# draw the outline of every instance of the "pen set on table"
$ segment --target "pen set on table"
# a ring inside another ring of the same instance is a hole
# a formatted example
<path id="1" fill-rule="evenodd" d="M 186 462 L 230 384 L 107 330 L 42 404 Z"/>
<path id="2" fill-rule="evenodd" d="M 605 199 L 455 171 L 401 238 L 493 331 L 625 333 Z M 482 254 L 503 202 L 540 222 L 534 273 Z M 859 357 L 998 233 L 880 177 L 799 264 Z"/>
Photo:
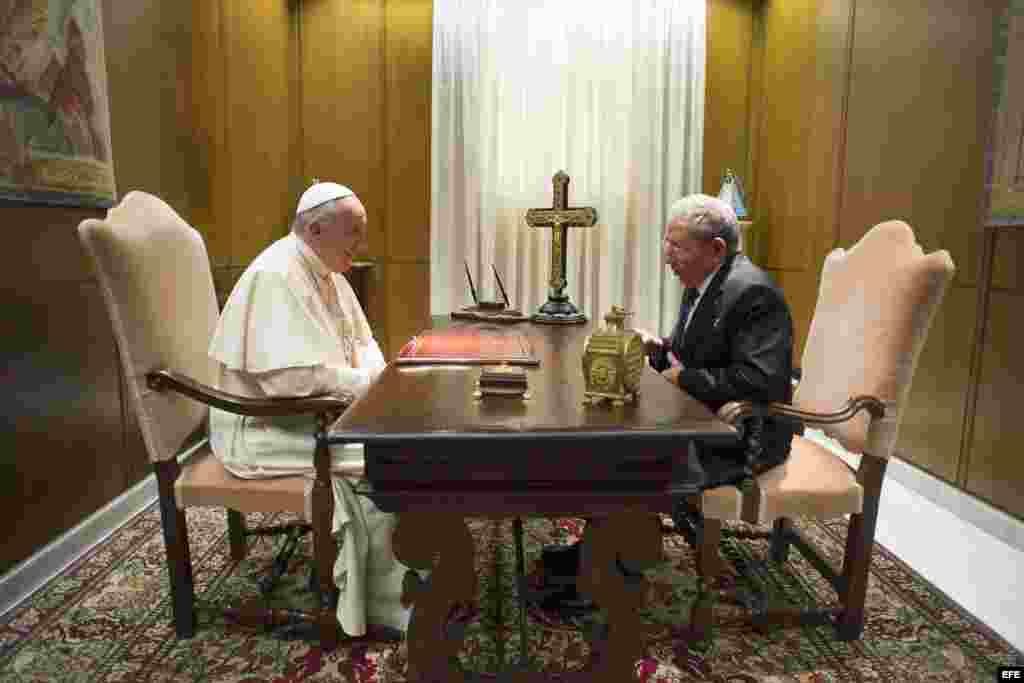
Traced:
<path id="1" fill-rule="evenodd" d="M 500 277 L 494 265 L 492 263 L 492 269 L 496 278 L 497 283 L 504 300 L 503 302 L 495 301 L 481 301 L 478 299 L 474 284 L 468 267 L 468 263 L 464 262 L 465 269 L 471 293 L 474 303 L 478 308 L 486 310 L 498 310 L 506 308 L 510 306 L 508 297 Z"/>

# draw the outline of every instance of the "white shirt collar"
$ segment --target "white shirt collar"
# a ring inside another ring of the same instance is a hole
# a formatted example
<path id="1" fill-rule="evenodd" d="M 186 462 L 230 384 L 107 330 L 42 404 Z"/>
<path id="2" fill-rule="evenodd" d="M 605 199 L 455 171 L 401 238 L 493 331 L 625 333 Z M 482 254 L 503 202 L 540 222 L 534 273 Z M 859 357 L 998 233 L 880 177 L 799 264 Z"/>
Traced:
<path id="1" fill-rule="evenodd" d="M 695 317 L 695 313 L 702 300 L 704 294 L 710 283 L 726 261 L 724 261 L 712 272 L 707 275 L 701 284 L 697 289 L 698 293 L 690 313 L 684 324 L 684 331 L 689 327 L 691 322 Z"/>
<path id="2" fill-rule="evenodd" d="M 702 297 L 704 293 L 715 276 L 719 271 L 724 263 L 724 259 L 723 262 L 713 271 L 707 275 L 701 284 L 698 288 L 698 299 Z"/>

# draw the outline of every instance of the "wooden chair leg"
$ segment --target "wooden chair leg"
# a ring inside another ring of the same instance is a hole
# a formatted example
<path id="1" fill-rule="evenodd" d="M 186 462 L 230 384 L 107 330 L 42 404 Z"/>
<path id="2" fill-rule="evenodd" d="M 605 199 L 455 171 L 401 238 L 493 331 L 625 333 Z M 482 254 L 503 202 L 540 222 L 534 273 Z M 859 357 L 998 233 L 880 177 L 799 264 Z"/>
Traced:
<path id="1" fill-rule="evenodd" d="M 864 609 L 870 564 L 873 548 L 874 524 L 869 525 L 862 514 L 853 514 L 850 519 L 844 560 L 843 575 L 845 589 L 840 597 L 843 605 L 843 610 L 837 622 L 837 635 L 840 640 L 848 641 L 859 639 L 863 630 L 865 615 Z"/>
<path id="2" fill-rule="evenodd" d="M 185 512 L 177 508 L 173 486 L 180 472 L 180 467 L 176 459 L 153 464 L 157 477 L 162 524 L 171 592 L 174 623 L 177 637 L 185 639 L 193 637 L 195 631 L 194 586 Z"/>
<path id="3" fill-rule="evenodd" d="M 789 533 L 792 526 L 792 520 L 785 518 L 778 518 L 773 525 L 773 530 L 770 543 L 770 557 L 773 562 L 781 564 L 787 562 L 789 552 L 791 539 Z"/>
<path id="4" fill-rule="evenodd" d="M 244 560 L 247 552 L 245 516 L 240 512 L 232 509 L 227 509 L 227 515 L 228 533 L 231 558 L 236 561 Z"/>
<path id="5" fill-rule="evenodd" d="M 337 546 L 331 534 L 334 509 L 334 495 L 330 469 L 330 453 L 326 442 L 327 416 L 319 414 L 317 418 L 318 423 L 314 456 L 316 475 L 311 495 L 312 519 L 314 539 L 314 559 L 320 586 L 320 602 L 317 621 L 320 634 L 320 646 L 322 650 L 331 651 L 337 647 L 339 625 L 335 614 L 333 572 L 337 551 Z"/>
<path id="6" fill-rule="evenodd" d="M 864 488 L 865 494 L 862 512 L 850 516 L 843 566 L 840 596 L 843 608 L 836 625 L 839 640 L 856 640 L 860 637 L 864 628 L 866 595 L 883 482 L 887 461 L 864 454 L 858 472 L 858 479 Z"/>

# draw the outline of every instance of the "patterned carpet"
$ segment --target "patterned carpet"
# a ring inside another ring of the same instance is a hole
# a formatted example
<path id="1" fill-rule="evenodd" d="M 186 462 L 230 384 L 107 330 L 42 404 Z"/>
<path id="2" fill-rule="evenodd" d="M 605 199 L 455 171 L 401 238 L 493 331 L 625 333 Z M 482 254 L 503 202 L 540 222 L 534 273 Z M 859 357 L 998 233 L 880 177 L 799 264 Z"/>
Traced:
<path id="1" fill-rule="evenodd" d="M 200 611 L 200 626 L 194 639 L 179 642 L 173 637 L 158 510 L 153 506 L 22 605 L 0 627 L 0 680 L 13 682 L 212 681 L 248 682 L 337 681 L 395 683 L 406 681 L 403 643 L 356 640 L 327 655 L 286 630 L 268 632 L 234 626 L 209 607 Z M 721 683 L 899 681 L 994 681 L 996 667 L 1020 657 L 1009 645 L 950 602 L 885 549 L 877 548 L 868 596 L 868 620 L 862 641 L 838 643 L 829 628 L 790 630 L 762 636 L 734 622 L 740 608 L 720 600 L 715 609 L 720 626 L 709 645 L 690 649 L 678 635 L 696 591 L 692 553 L 680 537 L 667 537 L 664 563 L 646 574 L 651 583 L 645 609 L 647 655 L 637 663 L 637 680 L 652 683 L 704 680 Z M 511 521 L 471 520 L 470 527 L 478 545 L 479 607 L 468 623 L 461 659 L 465 668 L 488 680 L 502 662 L 515 662 L 519 652 Z M 270 541 L 253 540 L 249 557 L 236 567 L 227 554 L 226 521 L 221 510 L 188 510 L 197 593 L 205 604 L 223 605 L 258 599 L 256 578 L 265 574 L 274 553 Z M 576 624 L 529 610 L 530 651 L 538 669 L 554 672 L 579 668 L 588 655 L 586 620 Z M 833 593 L 823 582 L 815 580 L 796 551 L 786 570 L 773 569 L 758 579 L 775 594 L 797 602 Z M 542 544 L 573 541 L 582 530 L 579 520 L 528 519 L 525 524 L 528 567 L 538 556 Z M 799 524 L 802 531 L 822 545 L 835 563 L 840 561 L 846 522 Z M 764 543 L 726 540 L 722 547 L 732 564 L 722 586 L 737 584 L 735 569 L 765 554 Z M 304 559 L 297 553 L 287 580 L 274 591 L 274 602 L 308 600 Z"/>

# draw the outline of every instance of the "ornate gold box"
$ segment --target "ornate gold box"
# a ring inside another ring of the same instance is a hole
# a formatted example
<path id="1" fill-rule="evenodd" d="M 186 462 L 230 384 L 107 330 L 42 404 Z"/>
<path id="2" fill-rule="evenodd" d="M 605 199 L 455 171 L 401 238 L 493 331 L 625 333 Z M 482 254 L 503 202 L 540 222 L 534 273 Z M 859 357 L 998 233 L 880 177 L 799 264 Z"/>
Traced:
<path id="1" fill-rule="evenodd" d="M 585 342 L 582 363 L 585 384 L 584 403 L 595 404 L 608 399 L 613 405 L 621 406 L 627 401 L 633 401 L 639 395 L 638 388 L 644 361 L 644 350 L 641 336 L 633 330 L 625 330 L 624 321 L 629 314 L 621 307 L 616 305 L 604 318 L 606 325 L 588 336 Z"/>

